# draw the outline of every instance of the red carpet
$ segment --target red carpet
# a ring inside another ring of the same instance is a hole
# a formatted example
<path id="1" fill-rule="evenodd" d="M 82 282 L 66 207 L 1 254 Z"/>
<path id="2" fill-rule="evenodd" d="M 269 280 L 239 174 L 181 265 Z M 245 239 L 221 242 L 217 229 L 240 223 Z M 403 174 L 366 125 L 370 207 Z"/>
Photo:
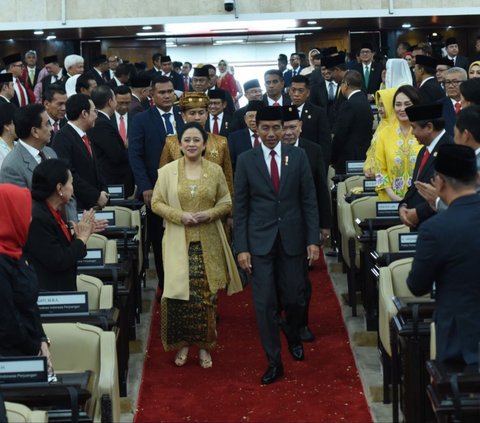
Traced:
<path id="1" fill-rule="evenodd" d="M 188 363 L 179 369 L 173 363 L 175 352 L 164 353 L 160 338 L 160 321 L 159 306 L 155 307 L 134 423 L 154 422 L 329 422 L 368 423 L 372 420 L 350 348 L 348 338 L 340 312 L 339 305 L 322 259 L 311 274 L 313 289 L 310 318 L 310 327 L 317 337 L 315 343 L 305 344 L 305 362 L 293 362 L 284 343 L 282 353 L 286 377 L 271 385 L 261 386 L 259 381 L 266 368 L 267 362 L 259 340 L 251 297 L 250 287 L 240 294 L 229 297 L 223 292 L 219 299 L 218 346 L 212 353 L 213 363 L 212 369 L 202 369 L 198 363 L 198 349 L 191 350 Z"/>

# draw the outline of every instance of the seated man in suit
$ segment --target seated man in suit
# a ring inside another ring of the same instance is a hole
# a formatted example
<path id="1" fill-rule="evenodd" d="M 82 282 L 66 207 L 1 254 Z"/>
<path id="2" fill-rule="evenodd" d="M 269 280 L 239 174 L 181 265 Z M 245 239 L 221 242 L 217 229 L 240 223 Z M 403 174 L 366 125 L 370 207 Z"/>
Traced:
<path id="1" fill-rule="evenodd" d="M 72 174 L 74 191 L 79 209 L 87 210 L 93 207 L 102 208 L 107 205 L 109 195 L 106 190 L 106 185 L 98 166 L 98 160 L 86 132 L 96 124 L 97 112 L 94 103 L 89 97 L 81 94 L 75 94 L 68 99 L 66 105 L 66 114 L 69 122 L 55 135 L 52 145 L 58 156 L 67 160 L 70 169 Z"/>
<path id="2" fill-rule="evenodd" d="M 415 78 L 421 94 L 422 101 L 425 103 L 430 103 L 438 101 L 445 97 L 445 93 L 435 77 L 438 61 L 433 57 L 422 55 L 417 55 L 415 58 Z"/>
<path id="3" fill-rule="evenodd" d="M 362 83 L 362 78 L 359 72 L 355 70 L 349 70 L 345 74 L 341 87 L 342 93 L 347 100 L 342 103 L 339 109 L 338 114 L 333 132 L 334 136 L 332 146 L 331 162 L 337 174 L 344 174 L 346 170 L 346 160 L 365 160 L 367 151 L 372 137 L 373 115 L 371 108 L 366 95 L 361 89 Z"/>
<path id="4" fill-rule="evenodd" d="M 462 364 L 479 364 L 478 346 L 480 341 L 480 322 L 478 316 L 480 293 L 480 285 L 478 281 L 478 256 L 474 253 L 480 250 L 480 198 L 476 192 L 477 168 L 475 153 L 470 147 L 459 145 L 442 145 L 438 150 L 438 154 L 434 165 L 433 182 L 442 201 L 449 205 L 448 209 L 425 222 L 420 228 L 412 268 L 407 280 L 408 286 L 412 293 L 418 296 L 424 295 L 431 291 L 435 283 L 436 359 L 442 362 L 456 362 Z"/>
<path id="5" fill-rule="evenodd" d="M 133 176 L 129 164 L 127 149 L 124 141 L 111 119 L 115 112 L 117 105 L 116 97 L 111 88 L 107 85 L 103 85 L 92 91 L 92 99 L 97 110 L 97 118 L 93 127 L 87 130 L 87 134 L 92 144 L 98 163 L 98 167 L 102 170 L 102 175 L 107 185 L 115 185 L 120 184 L 124 186 L 125 197 L 132 196 L 134 189 Z"/>
<path id="6" fill-rule="evenodd" d="M 227 105 L 226 98 L 224 90 L 213 89 L 213 90 L 208 91 L 209 103 L 208 109 L 209 117 L 205 126 L 205 130 L 214 134 L 223 136 L 228 138 L 230 131 L 230 124 L 233 116 L 226 112 L 225 111 Z"/>
<path id="7" fill-rule="evenodd" d="M 303 123 L 299 117 L 297 107 L 293 105 L 283 107 L 284 121 L 284 134 L 282 142 L 304 149 L 307 156 L 315 185 L 317 202 L 319 213 L 319 218 L 320 236 L 321 240 L 330 238 L 331 216 L 330 195 L 327 183 L 327 176 L 324 164 L 323 153 L 320 146 L 303 137 Z M 307 274 L 305 275 L 306 285 L 305 290 L 306 298 L 305 317 L 300 329 L 300 337 L 303 342 L 312 342 L 315 338 L 308 325 L 308 312 L 312 291 L 311 284 Z"/>
<path id="8" fill-rule="evenodd" d="M 435 213 L 428 203 L 421 195 L 419 191 L 419 183 L 429 183 L 433 175 L 434 164 L 437 156 L 439 147 L 444 144 L 453 144 L 453 139 L 446 132 L 444 128 L 445 125 L 442 116 L 443 104 L 439 103 L 433 103 L 407 107 L 406 112 L 412 127 L 412 133 L 423 147 L 418 154 L 412 178 L 413 182 L 410 186 L 399 206 L 399 215 L 402 223 L 412 228 L 416 228 Z"/>
<path id="9" fill-rule="evenodd" d="M 256 119 L 256 115 L 258 111 L 265 106 L 262 100 L 253 100 L 248 103 L 246 112 L 244 118 L 246 128 L 233 132 L 232 132 L 228 138 L 229 147 L 231 158 L 233 171 L 235 172 L 238 156 L 244 152 L 261 144 L 260 138 L 257 132 Z"/>
<path id="10" fill-rule="evenodd" d="M 280 143 L 283 136 L 283 115 L 281 107 L 266 107 L 259 110 L 256 117 L 258 130 L 262 143 L 260 147 L 249 150 L 239 157 L 235 180 L 234 227 L 234 243 L 240 267 L 252 277 L 252 285 L 256 316 L 262 343 L 268 359 L 268 368 L 261 380 L 261 384 L 271 384 L 283 375 L 279 325 L 282 320 L 279 315 L 280 304 L 285 313 L 284 326 L 290 352 L 294 360 L 300 361 L 305 358 L 299 330 L 303 318 L 305 303 L 305 278 L 298 278 L 298 273 L 304 270 L 307 257 L 311 265 L 319 256 L 319 241 L 318 214 L 314 183 L 304 150 Z"/>
<path id="11" fill-rule="evenodd" d="M 50 131 L 51 129 L 47 113 L 42 105 L 38 104 L 33 104 L 17 109 L 14 116 L 15 130 L 19 140 L 11 152 L 7 155 L 3 161 L 0 172 L 0 183 L 10 183 L 22 187 L 26 187 L 31 189 L 33 171 L 39 163 L 50 158 L 56 158 L 57 154 L 47 145 L 50 141 Z"/>

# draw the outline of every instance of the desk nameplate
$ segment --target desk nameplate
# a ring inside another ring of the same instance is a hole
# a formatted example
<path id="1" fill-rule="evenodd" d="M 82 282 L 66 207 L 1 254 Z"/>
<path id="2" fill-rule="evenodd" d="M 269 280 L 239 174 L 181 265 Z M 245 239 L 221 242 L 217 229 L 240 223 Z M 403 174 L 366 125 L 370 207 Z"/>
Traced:
<path id="1" fill-rule="evenodd" d="M 58 292 L 40 292 L 37 301 L 41 315 L 56 315 L 60 316 L 77 315 L 75 316 L 84 315 L 88 315 L 89 312 L 88 307 L 88 292 L 76 292 L 60 291 Z"/>

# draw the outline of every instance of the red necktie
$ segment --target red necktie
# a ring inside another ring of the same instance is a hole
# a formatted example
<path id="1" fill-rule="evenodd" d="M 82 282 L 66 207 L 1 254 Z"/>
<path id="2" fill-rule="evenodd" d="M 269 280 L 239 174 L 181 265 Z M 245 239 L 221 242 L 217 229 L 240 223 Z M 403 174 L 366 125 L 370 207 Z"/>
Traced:
<path id="1" fill-rule="evenodd" d="M 276 100 L 273 104 L 273 106 L 280 106 L 280 105 Z"/>
<path id="2" fill-rule="evenodd" d="M 254 138 L 254 147 L 256 147 L 260 145 L 258 134 L 256 132 L 253 134 Z"/>
<path id="3" fill-rule="evenodd" d="M 460 112 L 461 108 L 461 104 L 460 102 L 456 102 L 454 108 L 455 106 L 455 113 L 458 114 Z"/>
<path id="4" fill-rule="evenodd" d="M 271 150 L 270 155 L 271 155 L 270 172 L 273 186 L 276 192 L 278 193 L 280 184 L 280 180 L 279 176 L 278 167 L 275 158 L 276 152 L 273 150 Z"/>
<path id="5" fill-rule="evenodd" d="M 24 94 L 23 88 L 18 79 L 16 81 L 20 95 L 20 106 L 22 107 L 26 105 L 27 104 L 26 99 L 25 92 Z"/>
<path id="6" fill-rule="evenodd" d="M 93 158 L 93 154 L 90 142 L 86 134 L 82 136 L 82 138 L 90 156 Z"/>
<path id="7" fill-rule="evenodd" d="M 216 116 L 213 117 L 214 121 L 213 128 L 213 133 L 218 135 L 219 134 L 218 121 L 218 117 Z"/>
<path id="8" fill-rule="evenodd" d="M 184 92 L 188 92 L 189 90 L 189 86 L 188 77 L 184 77 Z"/>
<path id="9" fill-rule="evenodd" d="M 119 128 L 119 133 L 125 145 L 127 141 L 126 125 L 125 127 L 125 124 L 124 117 L 122 114 L 120 117 Z"/>
<path id="10" fill-rule="evenodd" d="M 430 153 L 428 149 L 426 149 L 423 156 L 420 164 L 419 167 L 417 174 L 417 181 L 418 179 L 420 174 L 428 159 L 430 155 Z"/>

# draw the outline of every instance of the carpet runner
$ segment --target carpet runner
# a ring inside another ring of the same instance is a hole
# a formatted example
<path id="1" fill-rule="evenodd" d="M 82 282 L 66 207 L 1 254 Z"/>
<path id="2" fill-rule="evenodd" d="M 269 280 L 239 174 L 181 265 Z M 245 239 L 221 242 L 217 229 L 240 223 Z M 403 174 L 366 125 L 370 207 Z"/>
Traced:
<path id="1" fill-rule="evenodd" d="M 164 352 L 160 338 L 160 313 L 159 304 L 154 307 L 150 332 L 134 423 L 162 422 L 326 422 L 371 423 L 372 419 L 357 371 L 338 302 L 322 257 L 310 275 L 313 287 L 313 295 L 311 303 L 310 326 L 316 337 L 315 342 L 305 344 L 305 362 L 294 362 L 288 352 L 285 341 L 282 346 L 282 355 L 285 371 L 285 377 L 269 386 L 260 386 L 260 379 L 268 364 L 261 346 L 255 320 L 250 286 L 242 293 L 229 297 L 222 291 L 218 303 L 218 345 L 212 352 L 213 368 L 202 369 L 198 363 L 198 349 L 191 349 L 188 363 L 180 369 L 173 364 L 175 352 Z"/>

